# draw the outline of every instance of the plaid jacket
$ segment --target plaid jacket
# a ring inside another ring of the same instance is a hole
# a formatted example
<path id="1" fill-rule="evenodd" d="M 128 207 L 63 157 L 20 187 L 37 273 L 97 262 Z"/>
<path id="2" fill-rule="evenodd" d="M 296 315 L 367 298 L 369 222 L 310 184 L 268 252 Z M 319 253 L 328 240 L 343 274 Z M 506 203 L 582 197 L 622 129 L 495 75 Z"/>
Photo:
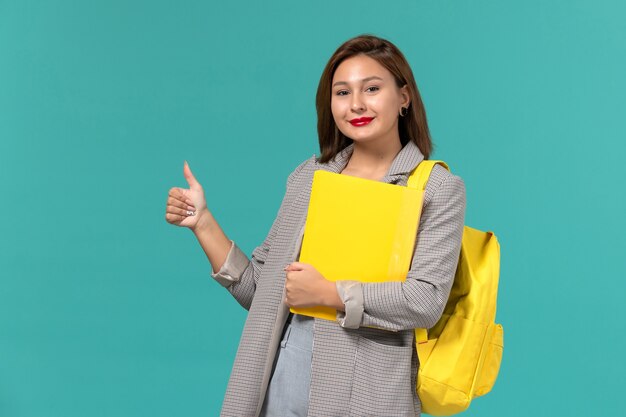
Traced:
<path id="1" fill-rule="evenodd" d="M 431 328 L 440 317 L 448 297 L 458 262 L 465 215 L 465 188 L 463 179 L 436 165 L 426 187 L 414 256 L 405 282 L 363 284 L 353 281 L 338 281 L 337 288 L 346 305 L 346 312 L 338 314 L 336 322 L 315 319 L 308 415 L 313 417 L 420 416 L 421 409 L 415 386 L 418 361 L 414 346 L 414 328 Z M 249 312 L 243 331 L 221 412 L 221 417 L 257 417 L 262 407 L 280 337 L 289 311 L 284 302 L 284 266 L 295 260 L 300 248 L 308 206 L 313 174 L 317 169 L 340 173 L 349 161 L 353 148 L 351 144 L 328 163 L 319 163 L 314 155 L 300 164 L 288 177 L 286 192 L 276 218 L 264 242 L 253 250 L 250 260 L 233 241 L 226 261 L 220 270 L 211 274 Z M 399 151 L 382 182 L 405 186 L 410 172 L 425 158 L 416 145 L 410 142 Z"/>

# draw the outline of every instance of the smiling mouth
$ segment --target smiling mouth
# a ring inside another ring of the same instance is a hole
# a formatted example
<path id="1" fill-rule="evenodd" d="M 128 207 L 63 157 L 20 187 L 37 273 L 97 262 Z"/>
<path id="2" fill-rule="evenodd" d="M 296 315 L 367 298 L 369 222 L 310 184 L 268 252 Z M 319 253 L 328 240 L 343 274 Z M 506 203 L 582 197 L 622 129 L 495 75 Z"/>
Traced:
<path id="1" fill-rule="evenodd" d="M 350 124 L 357 127 L 364 126 L 370 123 L 374 118 L 372 117 L 363 117 L 361 118 L 356 118 L 349 121 Z"/>

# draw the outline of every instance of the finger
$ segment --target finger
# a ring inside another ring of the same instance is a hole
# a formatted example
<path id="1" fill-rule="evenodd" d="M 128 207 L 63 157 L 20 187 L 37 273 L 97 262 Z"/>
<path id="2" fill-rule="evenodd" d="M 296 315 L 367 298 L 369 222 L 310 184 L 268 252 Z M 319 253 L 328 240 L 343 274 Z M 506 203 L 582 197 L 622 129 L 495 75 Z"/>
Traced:
<path id="1" fill-rule="evenodd" d="M 295 262 L 290 263 L 292 264 L 287 265 L 286 270 L 293 271 L 300 271 L 306 269 L 306 267 L 309 265 L 305 263 Z"/>
<path id="2" fill-rule="evenodd" d="M 192 172 L 186 160 L 184 163 L 184 175 L 191 189 L 196 190 L 201 189 L 201 187 Z"/>
<path id="3" fill-rule="evenodd" d="M 165 205 L 172 205 L 176 207 L 182 208 L 187 210 L 196 211 L 195 204 L 187 197 L 183 193 L 185 190 L 177 188 L 172 188 L 169 193 L 168 198 Z"/>
<path id="4" fill-rule="evenodd" d="M 288 293 L 285 293 L 284 302 L 287 306 L 291 307 L 292 302 L 291 298 Z"/>
<path id="5" fill-rule="evenodd" d="M 286 273 L 285 282 L 285 289 L 287 294 L 289 293 L 293 285 L 296 285 L 297 281 L 297 276 L 294 274 L 298 271 L 291 271 Z"/>
<path id="6" fill-rule="evenodd" d="M 167 204 L 167 206 L 171 206 L 182 209 L 187 210 L 195 211 L 195 207 L 193 204 L 189 204 L 181 201 L 173 197 L 168 197 Z"/>
<path id="7" fill-rule="evenodd" d="M 187 216 L 182 216 L 177 214 L 169 213 L 170 212 L 166 213 L 165 218 L 168 223 L 177 224 L 183 221 L 186 217 Z"/>
<path id="8" fill-rule="evenodd" d="M 174 207 L 169 206 L 166 210 L 167 213 L 179 215 L 185 217 L 195 216 L 195 210 L 182 209 Z"/>
<path id="9" fill-rule="evenodd" d="M 184 197 L 185 193 L 184 194 L 185 189 L 178 187 L 171 187 L 168 194 L 171 196 L 180 197 Z"/>
<path id="10" fill-rule="evenodd" d="M 178 187 L 174 187 L 172 188 L 171 188 L 168 194 L 168 197 L 170 197 L 174 198 L 183 202 L 185 202 L 189 200 L 189 198 L 186 193 L 187 190 Z"/>

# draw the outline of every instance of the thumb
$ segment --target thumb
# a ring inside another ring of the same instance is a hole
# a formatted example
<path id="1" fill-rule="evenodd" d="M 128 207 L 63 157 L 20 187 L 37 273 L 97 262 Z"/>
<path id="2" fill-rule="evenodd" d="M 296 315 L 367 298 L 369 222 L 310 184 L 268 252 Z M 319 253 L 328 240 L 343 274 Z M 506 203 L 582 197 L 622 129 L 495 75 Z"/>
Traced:
<path id="1" fill-rule="evenodd" d="M 201 187 L 197 180 L 195 178 L 186 160 L 184 163 L 184 175 L 191 189 L 200 189 Z"/>

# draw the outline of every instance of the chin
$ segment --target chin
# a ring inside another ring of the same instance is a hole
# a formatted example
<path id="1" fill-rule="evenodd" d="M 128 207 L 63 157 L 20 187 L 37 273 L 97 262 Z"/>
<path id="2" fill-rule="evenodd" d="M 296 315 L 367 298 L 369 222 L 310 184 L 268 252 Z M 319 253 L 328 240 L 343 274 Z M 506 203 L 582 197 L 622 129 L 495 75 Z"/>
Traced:
<path id="1" fill-rule="evenodd" d="M 353 137 L 347 136 L 355 143 L 370 143 L 376 141 L 376 138 L 368 136 L 366 137 Z"/>
<path id="2" fill-rule="evenodd" d="M 349 130 L 345 132 L 343 132 L 345 136 L 357 142 L 367 142 L 375 139 L 376 137 L 374 134 L 373 136 L 371 132 L 357 131 L 353 131 Z"/>

